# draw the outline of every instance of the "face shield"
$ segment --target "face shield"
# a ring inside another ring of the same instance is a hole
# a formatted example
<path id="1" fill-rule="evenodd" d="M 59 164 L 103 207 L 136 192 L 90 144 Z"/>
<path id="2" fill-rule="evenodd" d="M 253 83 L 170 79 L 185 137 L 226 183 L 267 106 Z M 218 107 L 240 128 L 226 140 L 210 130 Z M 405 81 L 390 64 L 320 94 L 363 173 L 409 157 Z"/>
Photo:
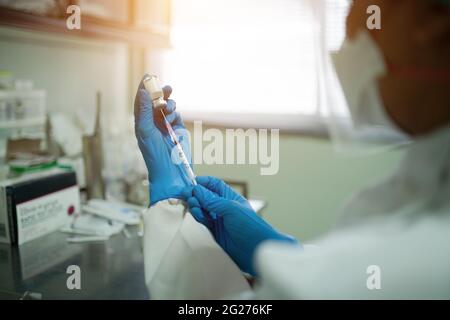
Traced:
<path id="1" fill-rule="evenodd" d="M 339 51 L 335 52 L 322 51 L 321 74 L 320 85 L 322 109 L 326 117 L 330 135 L 336 148 L 340 151 L 348 153 L 370 153 L 403 146 L 411 142 L 410 138 L 397 127 L 385 110 L 378 86 L 378 79 L 387 72 L 381 53 L 368 32 L 362 31 L 351 41 L 345 40 Z"/>
<path id="2" fill-rule="evenodd" d="M 319 39 L 316 48 L 317 49 L 321 112 L 325 117 L 333 144 L 337 150 L 350 154 L 370 153 L 405 146 L 411 142 L 411 138 L 398 127 L 387 113 L 380 95 L 378 80 L 389 72 L 426 79 L 429 74 L 429 70 L 418 70 L 413 67 L 408 70 L 397 70 L 392 66 L 387 66 L 380 49 L 367 29 L 363 29 L 351 40 L 345 38 L 346 20 L 352 1 L 344 0 L 320 0 L 315 2 L 314 11 L 316 16 Z M 450 0 L 431 0 L 434 2 L 450 8 Z"/>
<path id="3" fill-rule="evenodd" d="M 319 39 L 316 45 L 318 64 L 320 103 L 321 111 L 326 120 L 330 136 L 333 142 L 335 149 L 346 154 L 364 154 L 382 151 L 407 145 L 411 142 L 410 138 L 399 129 L 386 112 L 378 89 L 378 80 L 388 72 L 381 52 L 367 30 L 363 30 L 351 41 L 345 38 L 346 20 L 351 2 L 347 0 L 322 0 L 316 2 L 315 10 Z"/>
<path id="4" fill-rule="evenodd" d="M 330 10 L 330 8 L 324 8 L 316 10 L 316 14 L 323 15 L 328 12 L 340 12 L 341 16 L 335 17 L 330 14 L 320 17 L 320 33 L 322 40 L 316 45 L 319 58 L 319 81 L 321 110 L 325 117 L 331 139 L 336 150 L 348 154 L 364 154 L 382 151 L 406 145 L 412 141 L 395 124 L 386 112 L 378 88 L 378 81 L 387 71 L 382 54 L 368 32 L 363 30 L 351 41 L 345 38 L 345 23 L 351 1 L 334 1 L 334 5 L 340 4 L 340 10 Z M 320 1 L 325 6 L 330 5 L 331 1 Z M 336 43 L 336 36 L 340 36 L 340 43 Z M 334 34 L 337 30 L 342 30 L 340 35 Z"/>

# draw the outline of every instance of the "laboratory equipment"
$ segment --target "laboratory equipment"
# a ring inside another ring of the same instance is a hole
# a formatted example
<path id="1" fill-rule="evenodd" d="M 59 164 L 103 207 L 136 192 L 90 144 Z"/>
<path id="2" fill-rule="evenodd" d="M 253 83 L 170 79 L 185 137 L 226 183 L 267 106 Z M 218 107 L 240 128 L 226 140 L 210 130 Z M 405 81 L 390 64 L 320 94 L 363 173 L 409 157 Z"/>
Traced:
<path id="1" fill-rule="evenodd" d="M 89 236 L 93 236 L 110 237 L 121 232 L 125 226 L 125 224 L 121 222 L 111 220 L 91 214 L 83 208 L 83 213 L 77 216 L 74 216 L 60 231 L 65 233 L 78 235 Z"/>
<path id="2" fill-rule="evenodd" d="M 83 136 L 82 141 L 83 156 L 86 180 L 87 195 L 88 199 L 95 198 L 105 198 L 105 188 L 102 173 L 103 164 L 102 143 L 102 137 L 100 116 L 101 100 L 100 92 L 97 92 L 97 100 L 96 117 L 94 131 L 93 135 L 87 135 Z"/>
<path id="3" fill-rule="evenodd" d="M 7 141 L 12 139 L 17 140 L 23 138 L 39 139 L 43 140 L 45 137 L 46 91 L 42 90 L 37 90 L 33 88 L 33 82 L 29 80 L 18 80 L 14 82 L 11 72 L 0 71 L 0 164 L 6 160 L 7 146 L 6 148 Z"/>
<path id="4" fill-rule="evenodd" d="M 128 225 L 138 225 L 141 220 L 141 216 L 143 209 L 143 207 L 133 205 L 117 201 L 108 201 L 100 199 L 90 199 L 87 204 L 83 206 L 83 211 L 109 220 L 116 221 L 124 223 Z"/>
<path id="5" fill-rule="evenodd" d="M 16 88 L 0 89 L 0 128 L 7 129 L 15 129 L 34 126 L 42 126 L 45 124 L 46 102 L 46 92 L 43 90 L 39 90 L 33 89 L 33 84 L 29 81 L 16 82 Z"/>
<path id="6" fill-rule="evenodd" d="M 164 99 L 164 93 L 159 83 L 157 76 L 153 75 L 148 75 L 144 77 L 143 81 L 145 88 L 149 94 L 153 103 L 153 107 L 156 111 L 161 113 L 163 118 L 164 124 L 173 143 L 174 143 L 177 153 L 178 158 L 184 168 L 186 173 L 190 180 L 193 185 L 197 185 L 194 173 L 183 149 L 175 132 L 166 117 L 163 109 L 167 106 L 167 102 Z"/>

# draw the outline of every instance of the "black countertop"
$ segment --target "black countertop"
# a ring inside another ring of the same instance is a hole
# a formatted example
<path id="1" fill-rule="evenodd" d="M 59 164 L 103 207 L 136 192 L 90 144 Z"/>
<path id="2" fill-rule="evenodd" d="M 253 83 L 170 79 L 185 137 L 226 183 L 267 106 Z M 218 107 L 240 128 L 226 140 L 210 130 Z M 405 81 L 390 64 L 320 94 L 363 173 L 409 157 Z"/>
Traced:
<path id="1" fill-rule="evenodd" d="M 129 229 L 130 238 L 125 237 L 122 233 L 111 237 L 108 241 L 73 244 L 67 243 L 66 238 L 70 236 L 58 231 L 19 246 L 11 246 L 7 244 L 0 244 L 0 299 L 18 299 L 28 291 L 41 295 L 43 300 L 52 299 L 150 299 L 145 284 L 142 239 L 134 228 Z M 71 274 L 65 272 L 70 265 L 79 266 L 81 275 L 81 289 L 68 289 L 67 281 Z"/>

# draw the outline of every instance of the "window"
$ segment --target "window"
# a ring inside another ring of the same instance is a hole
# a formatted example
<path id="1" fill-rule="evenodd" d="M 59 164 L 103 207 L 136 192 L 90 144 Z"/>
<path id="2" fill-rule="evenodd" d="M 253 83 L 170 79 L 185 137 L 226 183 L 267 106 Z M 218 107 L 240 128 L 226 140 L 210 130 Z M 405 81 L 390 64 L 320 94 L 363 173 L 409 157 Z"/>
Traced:
<path id="1" fill-rule="evenodd" d="M 294 129 L 304 126 L 314 126 L 320 122 L 321 112 L 319 107 L 317 71 L 318 67 L 317 42 L 324 38 L 330 49 L 337 49 L 344 38 L 344 22 L 348 0 L 172 0 L 172 20 L 171 35 L 172 49 L 165 52 L 160 56 L 159 71 L 163 81 L 171 84 L 174 88 L 174 95 L 183 111 L 185 118 L 192 120 L 204 120 L 226 125 L 258 126 Z M 318 25 L 328 27 L 317 29 Z"/>

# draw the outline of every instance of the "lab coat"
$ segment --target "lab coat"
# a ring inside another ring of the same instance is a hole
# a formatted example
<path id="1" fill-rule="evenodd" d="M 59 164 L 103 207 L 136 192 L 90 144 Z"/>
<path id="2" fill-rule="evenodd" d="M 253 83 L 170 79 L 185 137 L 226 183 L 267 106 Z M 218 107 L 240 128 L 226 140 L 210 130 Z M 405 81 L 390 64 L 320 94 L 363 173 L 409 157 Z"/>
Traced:
<path id="1" fill-rule="evenodd" d="M 216 243 L 206 228 L 196 222 L 181 202 L 172 200 L 161 202 L 149 209 L 144 215 L 145 228 L 144 245 L 146 281 L 152 298 L 244 298 L 279 299 L 450 299 L 450 127 L 418 140 L 408 147 L 405 156 L 394 173 L 380 184 L 370 187 L 356 194 L 343 209 L 338 225 L 329 235 L 315 242 L 313 248 L 300 249 L 294 246 L 272 242 L 264 242 L 256 251 L 255 266 L 260 278 L 255 288 L 250 289 L 245 278 L 233 262 Z"/>

